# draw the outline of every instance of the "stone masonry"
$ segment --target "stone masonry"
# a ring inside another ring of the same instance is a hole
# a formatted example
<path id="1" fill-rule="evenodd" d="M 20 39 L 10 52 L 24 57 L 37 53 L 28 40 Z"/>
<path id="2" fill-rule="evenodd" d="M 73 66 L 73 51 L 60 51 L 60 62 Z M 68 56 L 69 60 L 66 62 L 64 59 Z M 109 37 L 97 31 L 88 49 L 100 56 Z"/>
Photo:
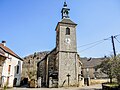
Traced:
<path id="1" fill-rule="evenodd" d="M 79 81 L 81 73 L 81 64 L 79 55 L 77 53 L 76 33 L 76 28 L 77 24 L 70 20 L 69 15 L 69 10 L 70 10 L 67 6 L 66 2 L 64 2 L 64 7 L 63 7 L 61 12 L 62 14 L 62 20 L 59 22 L 58 23 L 56 27 L 56 46 L 51 52 L 47 54 L 43 60 L 39 61 L 37 65 L 38 67 L 38 78 L 41 77 L 42 86 L 51 87 L 62 87 L 77 86 L 79 85 Z"/>

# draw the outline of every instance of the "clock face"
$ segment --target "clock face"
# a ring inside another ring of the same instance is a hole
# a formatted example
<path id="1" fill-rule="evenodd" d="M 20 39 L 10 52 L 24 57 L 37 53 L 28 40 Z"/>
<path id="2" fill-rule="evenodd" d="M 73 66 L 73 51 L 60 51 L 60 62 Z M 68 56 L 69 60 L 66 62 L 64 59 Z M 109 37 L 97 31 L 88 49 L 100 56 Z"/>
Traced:
<path id="1" fill-rule="evenodd" d="M 66 38 L 65 41 L 67 44 L 70 44 L 71 41 L 70 38 Z"/>

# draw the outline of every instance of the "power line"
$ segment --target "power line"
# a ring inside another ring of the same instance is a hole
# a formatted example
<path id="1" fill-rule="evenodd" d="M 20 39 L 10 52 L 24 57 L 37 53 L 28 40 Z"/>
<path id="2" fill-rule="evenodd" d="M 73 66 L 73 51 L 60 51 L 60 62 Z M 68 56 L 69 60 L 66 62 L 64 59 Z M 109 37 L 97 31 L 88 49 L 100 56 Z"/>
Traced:
<path id="1" fill-rule="evenodd" d="M 85 47 L 86 46 L 95 44 L 105 40 L 109 40 L 110 38 L 111 37 L 104 39 L 97 41 L 87 44 L 79 46 L 78 47 L 78 48 Z"/>
<path id="2" fill-rule="evenodd" d="M 114 38 L 120 36 L 120 34 L 116 35 L 115 34 Z"/>
<path id="3" fill-rule="evenodd" d="M 114 38 L 120 43 L 120 42 L 115 36 Z"/>
<path id="4" fill-rule="evenodd" d="M 78 48 L 87 46 L 93 44 L 103 41 L 104 40 L 101 40 L 91 43 L 79 46 L 78 47 Z"/>
<path id="5" fill-rule="evenodd" d="M 91 47 L 89 47 L 80 51 L 81 52 L 83 52 L 96 46 L 99 44 L 100 44 L 107 40 L 111 39 L 111 37 L 109 37 L 98 41 L 97 41 L 87 44 L 79 46 L 77 47 L 79 48 L 87 46 L 89 46 Z M 120 36 L 120 34 L 116 35 L 112 37 L 115 38 L 120 44 L 120 42 L 116 37 Z M 89 45 L 93 45 L 91 46 Z"/>
<path id="6" fill-rule="evenodd" d="M 89 47 L 80 51 L 81 52 L 85 51 L 94 47 L 98 45 L 99 44 L 103 43 L 105 41 L 102 41 Z"/>

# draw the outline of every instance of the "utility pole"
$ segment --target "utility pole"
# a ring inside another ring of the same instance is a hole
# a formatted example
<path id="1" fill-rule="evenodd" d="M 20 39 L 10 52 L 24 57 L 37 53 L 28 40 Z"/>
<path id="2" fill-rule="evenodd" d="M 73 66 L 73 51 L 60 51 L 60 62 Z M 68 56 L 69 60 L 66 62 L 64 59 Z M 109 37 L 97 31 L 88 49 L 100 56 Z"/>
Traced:
<path id="1" fill-rule="evenodd" d="M 113 49 L 114 55 L 115 58 L 116 56 L 116 54 L 114 41 L 114 36 L 111 36 Z"/>

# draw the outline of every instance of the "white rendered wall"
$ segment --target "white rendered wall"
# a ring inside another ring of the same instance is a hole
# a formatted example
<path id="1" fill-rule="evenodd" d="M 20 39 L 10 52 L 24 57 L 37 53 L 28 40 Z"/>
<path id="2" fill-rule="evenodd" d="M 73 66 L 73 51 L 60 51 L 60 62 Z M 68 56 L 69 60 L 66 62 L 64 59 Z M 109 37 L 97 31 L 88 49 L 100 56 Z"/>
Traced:
<path id="1" fill-rule="evenodd" d="M 22 68 L 22 64 L 23 62 L 19 59 L 11 55 L 6 53 L 7 58 L 8 57 L 5 61 L 3 65 L 2 78 L 2 86 L 6 85 L 8 76 L 9 78 L 8 87 L 13 87 L 14 78 L 17 78 L 16 86 L 19 86 L 20 84 L 21 76 Z M 19 68 L 19 72 L 17 75 L 16 72 L 15 66 L 19 65 L 18 64 L 18 61 L 20 61 Z M 10 66 L 11 64 L 10 73 L 8 73 L 9 64 Z"/>

